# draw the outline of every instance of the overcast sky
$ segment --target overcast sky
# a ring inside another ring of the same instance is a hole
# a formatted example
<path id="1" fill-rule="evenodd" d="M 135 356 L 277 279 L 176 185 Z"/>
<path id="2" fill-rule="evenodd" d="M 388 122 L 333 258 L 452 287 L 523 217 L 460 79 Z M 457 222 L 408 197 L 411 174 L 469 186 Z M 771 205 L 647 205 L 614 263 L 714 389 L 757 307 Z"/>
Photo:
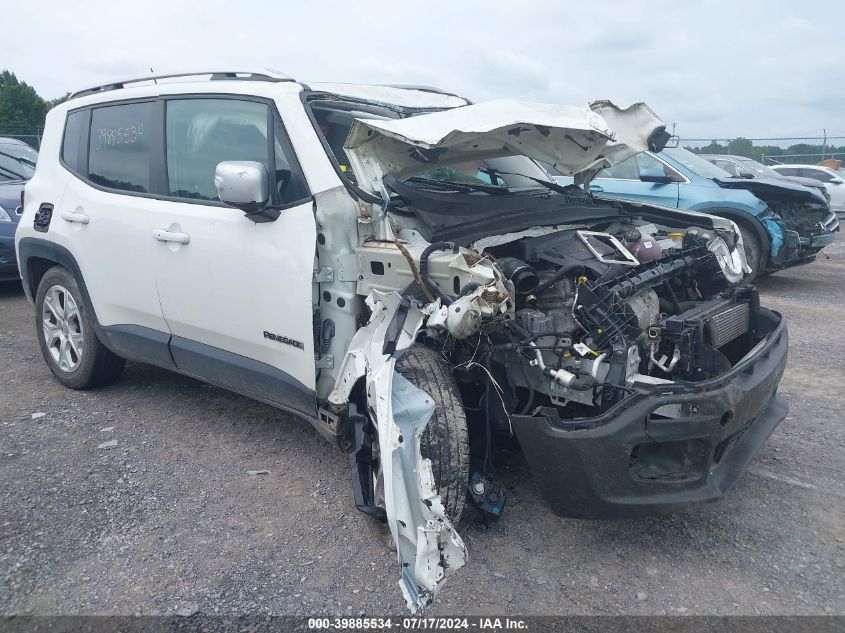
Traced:
<path id="1" fill-rule="evenodd" d="M 610 98 L 620 106 L 644 100 L 667 122 L 677 122 L 681 137 L 821 135 L 822 128 L 845 137 L 845 1 L 810 2 L 755 0 L 727 2 L 655 0 L 609 2 L 460 0 L 307 2 L 198 0 L 183 4 L 175 0 L 144 0 L 140 2 L 59 2 L 0 0 L 5 35 L 0 42 L 0 63 L 49 98 L 90 85 L 149 73 L 151 66 L 158 73 L 188 69 L 247 70 L 266 67 L 282 70 L 298 79 L 383 83 L 418 83 L 434 85 L 480 100 L 499 97 L 580 105 L 597 98 Z"/>

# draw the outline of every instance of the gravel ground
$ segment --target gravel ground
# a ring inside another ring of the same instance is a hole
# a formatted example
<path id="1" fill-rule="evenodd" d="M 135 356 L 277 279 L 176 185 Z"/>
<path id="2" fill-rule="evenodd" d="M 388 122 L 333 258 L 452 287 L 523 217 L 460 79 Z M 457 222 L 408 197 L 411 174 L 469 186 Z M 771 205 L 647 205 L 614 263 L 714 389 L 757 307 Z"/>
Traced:
<path id="1" fill-rule="evenodd" d="M 32 310 L 17 283 L 0 286 L 0 613 L 149 614 L 200 611 L 205 613 L 356 614 L 404 613 L 396 561 L 384 534 L 353 508 L 346 455 L 326 444 L 309 425 L 281 412 L 217 388 L 146 365 L 129 364 L 117 384 L 91 392 L 71 392 L 52 379 L 40 355 L 34 334 Z M 555 518 L 542 503 L 521 456 L 515 454 L 502 475 L 511 495 L 503 519 L 495 526 L 470 525 L 463 530 L 471 561 L 452 578 L 428 613 L 613 614 L 845 614 L 845 429 L 845 345 L 840 316 L 845 308 L 845 240 L 839 239 L 826 259 L 761 280 L 764 304 L 786 314 L 791 328 L 790 362 L 781 386 L 792 411 L 726 500 L 678 515 L 607 523 Z"/>

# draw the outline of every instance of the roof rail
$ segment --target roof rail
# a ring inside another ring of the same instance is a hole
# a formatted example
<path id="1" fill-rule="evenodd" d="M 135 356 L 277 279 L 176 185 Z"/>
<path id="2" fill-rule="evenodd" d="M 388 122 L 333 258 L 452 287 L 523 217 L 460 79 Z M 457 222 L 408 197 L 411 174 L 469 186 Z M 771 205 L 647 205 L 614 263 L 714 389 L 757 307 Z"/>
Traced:
<path id="1" fill-rule="evenodd" d="M 129 84 L 175 78 L 190 77 L 210 76 L 209 80 L 221 80 L 234 79 L 278 82 L 294 80 L 290 77 L 283 73 L 269 69 L 263 69 L 258 71 L 201 71 L 153 75 L 108 83 L 84 89 L 71 94 L 70 99 L 124 88 Z"/>

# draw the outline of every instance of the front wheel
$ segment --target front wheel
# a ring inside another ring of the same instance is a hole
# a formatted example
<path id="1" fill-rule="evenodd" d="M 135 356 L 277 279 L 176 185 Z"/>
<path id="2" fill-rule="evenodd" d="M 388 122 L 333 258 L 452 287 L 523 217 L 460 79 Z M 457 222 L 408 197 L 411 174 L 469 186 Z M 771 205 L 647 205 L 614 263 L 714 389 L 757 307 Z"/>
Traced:
<path id="1" fill-rule="evenodd" d="M 57 266 L 48 270 L 40 281 L 35 300 L 36 311 L 35 326 L 42 354 L 53 375 L 65 386 L 75 389 L 85 389 L 103 385 L 113 381 L 122 371 L 125 361 L 104 347 L 94 332 L 93 325 L 75 279 L 66 269 Z"/>
<path id="2" fill-rule="evenodd" d="M 762 255 L 762 246 L 760 240 L 754 232 L 748 227 L 742 224 L 737 224 L 743 241 L 746 258 L 751 271 L 744 279 L 745 283 L 751 283 L 761 274 L 760 269 L 763 258 Z"/>
<path id="3" fill-rule="evenodd" d="M 440 354 L 435 351 L 420 345 L 414 345 L 396 362 L 396 371 L 410 382 L 433 398 L 435 409 L 421 437 L 421 456 L 431 460 L 435 484 L 447 515 L 455 526 L 460 522 L 464 511 L 469 482 L 469 443 L 466 417 L 457 384 L 450 368 Z"/>

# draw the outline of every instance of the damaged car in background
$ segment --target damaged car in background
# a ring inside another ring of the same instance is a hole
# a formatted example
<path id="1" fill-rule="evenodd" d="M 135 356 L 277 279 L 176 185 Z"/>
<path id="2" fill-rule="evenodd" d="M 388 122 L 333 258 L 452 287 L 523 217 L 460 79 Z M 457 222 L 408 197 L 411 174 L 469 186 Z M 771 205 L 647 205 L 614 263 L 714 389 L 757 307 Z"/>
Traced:
<path id="1" fill-rule="evenodd" d="M 498 518 L 507 500 L 494 475 L 493 460 L 503 444 L 517 441 L 545 500 L 562 517 L 613 518 L 679 510 L 724 496 L 787 412 L 776 391 L 787 360 L 787 328 L 780 315 L 761 306 L 756 288 L 743 282 L 749 272 L 741 233 L 731 219 L 649 204 L 595 198 L 588 188 L 595 175 L 643 151 L 660 152 L 668 139 L 663 122 L 643 103 L 622 109 L 604 100 L 578 107 L 500 101 L 472 104 L 458 96 L 429 88 L 302 83 L 274 73 L 226 73 L 201 81 L 172 76 L 113 83 L 78 93 L 49 113 L 38 168 L 29 184 L 16 242 L 25 291 L 37 308 L 41 349 L 52 374 L 66 386 L 84 390 L 116 379 L 126 357 L 187 374 L 295 412 L 348 453 L 355 506 L 388 527 L 396 544 L 402 592 L 412 611 L 431 603 L 447 578 L 466 563 L 468 553 L 457 529 L 466 511 Z M 150 159 L 140 184 L 127 191 L 120 155 L 142 153 Z M 134 130 L 129 143 L 97 142 L 103 116 L 111 128 Z M 196 168 L 164 174 L 163 167 L 186 156 Z M 566 186 L 554 182 L 541 162 L 574 179 Z M 239 267 L 218 258 L 223 248 L 235 248 Z M 131 265 L 135 254 L 155 259 L 155 267 Z M 120 272 L 118 286 L 97 272 L 102 268 Z M 138 248 L 105 248 L 129 240 Z"/>
<path id="2" fill-rule="evenodd" d="M 659 153 L 645 152 L 600 172 L 589 187 L 599 197 L 641 201 L 705 213 L 734 220 L 742 235 L 746 257 L 752 272 L 747 281 L 752 281 L 756 275 L 769 273 L 814 261 L 820 251 L 833 242 L 839 229 L 839 221 L 829 204 L 829 198 L 818 190 L 781 179 L 736 177 L 705 158 L 681 147 L 667 147 Z M 566 178 L 558 178 L 559 182 L 567 182 Z"/>

